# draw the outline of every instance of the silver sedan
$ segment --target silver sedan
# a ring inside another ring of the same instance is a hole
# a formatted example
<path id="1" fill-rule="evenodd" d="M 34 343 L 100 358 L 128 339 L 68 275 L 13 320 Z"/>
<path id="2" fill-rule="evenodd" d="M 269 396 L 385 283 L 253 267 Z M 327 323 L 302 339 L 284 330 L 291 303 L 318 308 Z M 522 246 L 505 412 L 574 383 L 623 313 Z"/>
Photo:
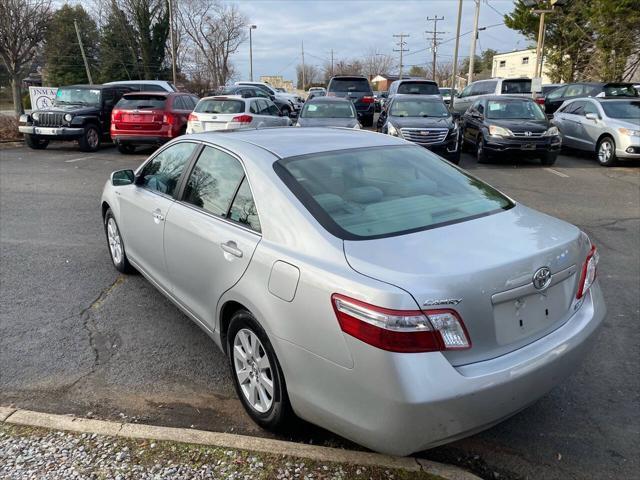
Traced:
<path id="1" fill-rule="evenodd" d="M 585 233 L 574 226 L 526 207 L 426 150 L 398 138 L 362 131 L 320 128 L 285 128 L 183 136 L 167 144 L 136 170 L 115 171 L 103 190 L 102 214 L 113 265 L 122 272 L 135 268 L 205 331 L 227 355 L 238 396 L 251 417 L 264 428 L 280 428 L 292 413 L 374 450 L 394 454 L 407 454 L 457 439 L 489 427 L 530 405 L 578 368 L 606 313 L 596 274 L 598 252 Z"/>

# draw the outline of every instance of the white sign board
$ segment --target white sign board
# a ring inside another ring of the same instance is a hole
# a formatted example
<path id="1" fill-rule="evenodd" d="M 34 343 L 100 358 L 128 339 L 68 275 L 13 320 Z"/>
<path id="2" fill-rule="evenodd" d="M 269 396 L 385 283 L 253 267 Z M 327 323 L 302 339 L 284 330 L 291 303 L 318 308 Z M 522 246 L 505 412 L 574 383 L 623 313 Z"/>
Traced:
<path id="1" fill-rule="evenodd" d="M 531 83 L 531 92 L 533 93 L 542 92 L 542 78 L 540 77 L 533 77 Z"/>
<path id="2" fill-rule="evenodd" d="M 46 109 L 52 106 L 54 100 L 58 89 L 57 87 L 39 87 L 29 86 L 29 91 L 32 109 L 33 110 L 41 110 Z"/>

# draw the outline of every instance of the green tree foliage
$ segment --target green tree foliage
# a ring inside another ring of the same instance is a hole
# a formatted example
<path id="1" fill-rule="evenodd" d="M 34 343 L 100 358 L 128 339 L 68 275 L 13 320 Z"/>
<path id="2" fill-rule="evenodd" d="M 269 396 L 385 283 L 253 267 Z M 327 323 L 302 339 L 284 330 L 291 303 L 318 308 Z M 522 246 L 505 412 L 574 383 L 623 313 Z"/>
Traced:
<path id="1" fill-rule="evenodd" d="M 412 77 L 420 77 L 425 78 L 427 75 L 426 69 L 422 67 L 415 65 L 413 65 L 408 72 L 408 75 Z"/>
<path id="2" fill-rule="evenodd" d="M 484 68 L 482 57 L 478 55 L 475 55 L 474 60 L 474 75 L 482 72 Z M 468 57 L 463 60 L 462 64 L 462 68 L 460 74 L 466 76 L 469 70 L 469 65 L 470 61 Z"/>
<path id="3" fill-rule="evenodd" d="M 133 29 L 124 12 L 114 5 L 110 10 L 106 22 L 101 31 L 100 42 L 100 77 L 103 82 L 141 78 L 141 74 L 138 62 L 137 51 L 135 40 L 131 34 Z"/>
<path id="4" fill-rule="evenodd" d="M 77 21 L 86 55 L 93 75 L 97 72 L 96 66 L 98 62 L 98 48 L 97 44 L 98 32 L 94 21 L 81 5 L 70 6 L 64 5 L 54 13 L 51 19 L 45 40 L 46 76 L 47 85 L 56 86 L 84 83 L 89 83 L 74 25 L 74 20 Z"/>
<path id="5" fill-rule="evenodd" d="M 482 51 L 481 57 L 482 71 L 491 71 L 493 66 L 493 57 L 500 52 L 490 48 Z M 474 68 L 475 70 L 475 65 Z"/>
<path id="6" fill-rule="evenodd" d="M 168 2 L 164 0 L 119 0 L 133 27 L 142 77 L 146 79 L 155 79 L 167 74 L 167 71 L 164 64 L 166 47 L 169 34 L 169 17 Z"/>

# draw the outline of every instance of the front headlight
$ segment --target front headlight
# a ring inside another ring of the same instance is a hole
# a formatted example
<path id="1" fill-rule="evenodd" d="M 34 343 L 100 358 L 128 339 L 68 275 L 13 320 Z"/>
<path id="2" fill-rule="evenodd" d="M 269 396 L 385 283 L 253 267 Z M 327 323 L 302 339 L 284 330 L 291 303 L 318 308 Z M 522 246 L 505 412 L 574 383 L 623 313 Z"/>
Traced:
<path id="1" fill-rule="evenodd" d="M 545 131 L 544 136 L 555 136 L 559 135 L 559 132 L 557 127 L 554 126 Z"/>
<path id="2" fill-rule="evenodd" d="M 32 116 L 33 120 L 36 120 L 36 122 L 39 118 L 39 113 L 37 112 L 33 112 L 31 116 Z"/>
<path id="3" fill-rule="evenodd" d="M 389 123 L 387 125 L 387 132 L 389 135 L 396 136 L 400 136 L 398 129 L 395 128 L 393 124 Z"/>
<path id="4" fill-rule="evenodd" d="M 620 134 L 628 136 L 640 136 L 640 130 L 633 130 L 625 128 L 619 128 L 618 131 Z"/>
<path id="5" fill-rule="evenodd" d="M 70 114 L 68 113 L 64 115 L 64 120 L 67 122 L 71 122 L 73 118 L 74 117 Z"/>
<path id="6" fill-rule="evenodd" d="M 490 125 L 492 126 L 489 126 L 489 132 L 491 136 L 507 136 L 505 137 L 513 136 L 512 132 L 509 129 L 494 125 Z"/>

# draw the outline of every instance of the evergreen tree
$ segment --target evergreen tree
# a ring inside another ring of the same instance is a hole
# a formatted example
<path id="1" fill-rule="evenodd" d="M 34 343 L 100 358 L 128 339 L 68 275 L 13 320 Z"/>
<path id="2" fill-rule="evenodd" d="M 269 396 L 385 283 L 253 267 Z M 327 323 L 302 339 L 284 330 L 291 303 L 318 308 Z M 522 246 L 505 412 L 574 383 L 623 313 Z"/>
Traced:
<path id="1" fill-rule="evenodd" d="M 142 78 L 138 62 L 136 44 L 135 40 L 131 34 L 133 30 L 131 25 L 123 11 L 114 6 L 109 13 L 106 24 L 102 28 L 100 47 L 100 79 L 104 82 Z"/>

